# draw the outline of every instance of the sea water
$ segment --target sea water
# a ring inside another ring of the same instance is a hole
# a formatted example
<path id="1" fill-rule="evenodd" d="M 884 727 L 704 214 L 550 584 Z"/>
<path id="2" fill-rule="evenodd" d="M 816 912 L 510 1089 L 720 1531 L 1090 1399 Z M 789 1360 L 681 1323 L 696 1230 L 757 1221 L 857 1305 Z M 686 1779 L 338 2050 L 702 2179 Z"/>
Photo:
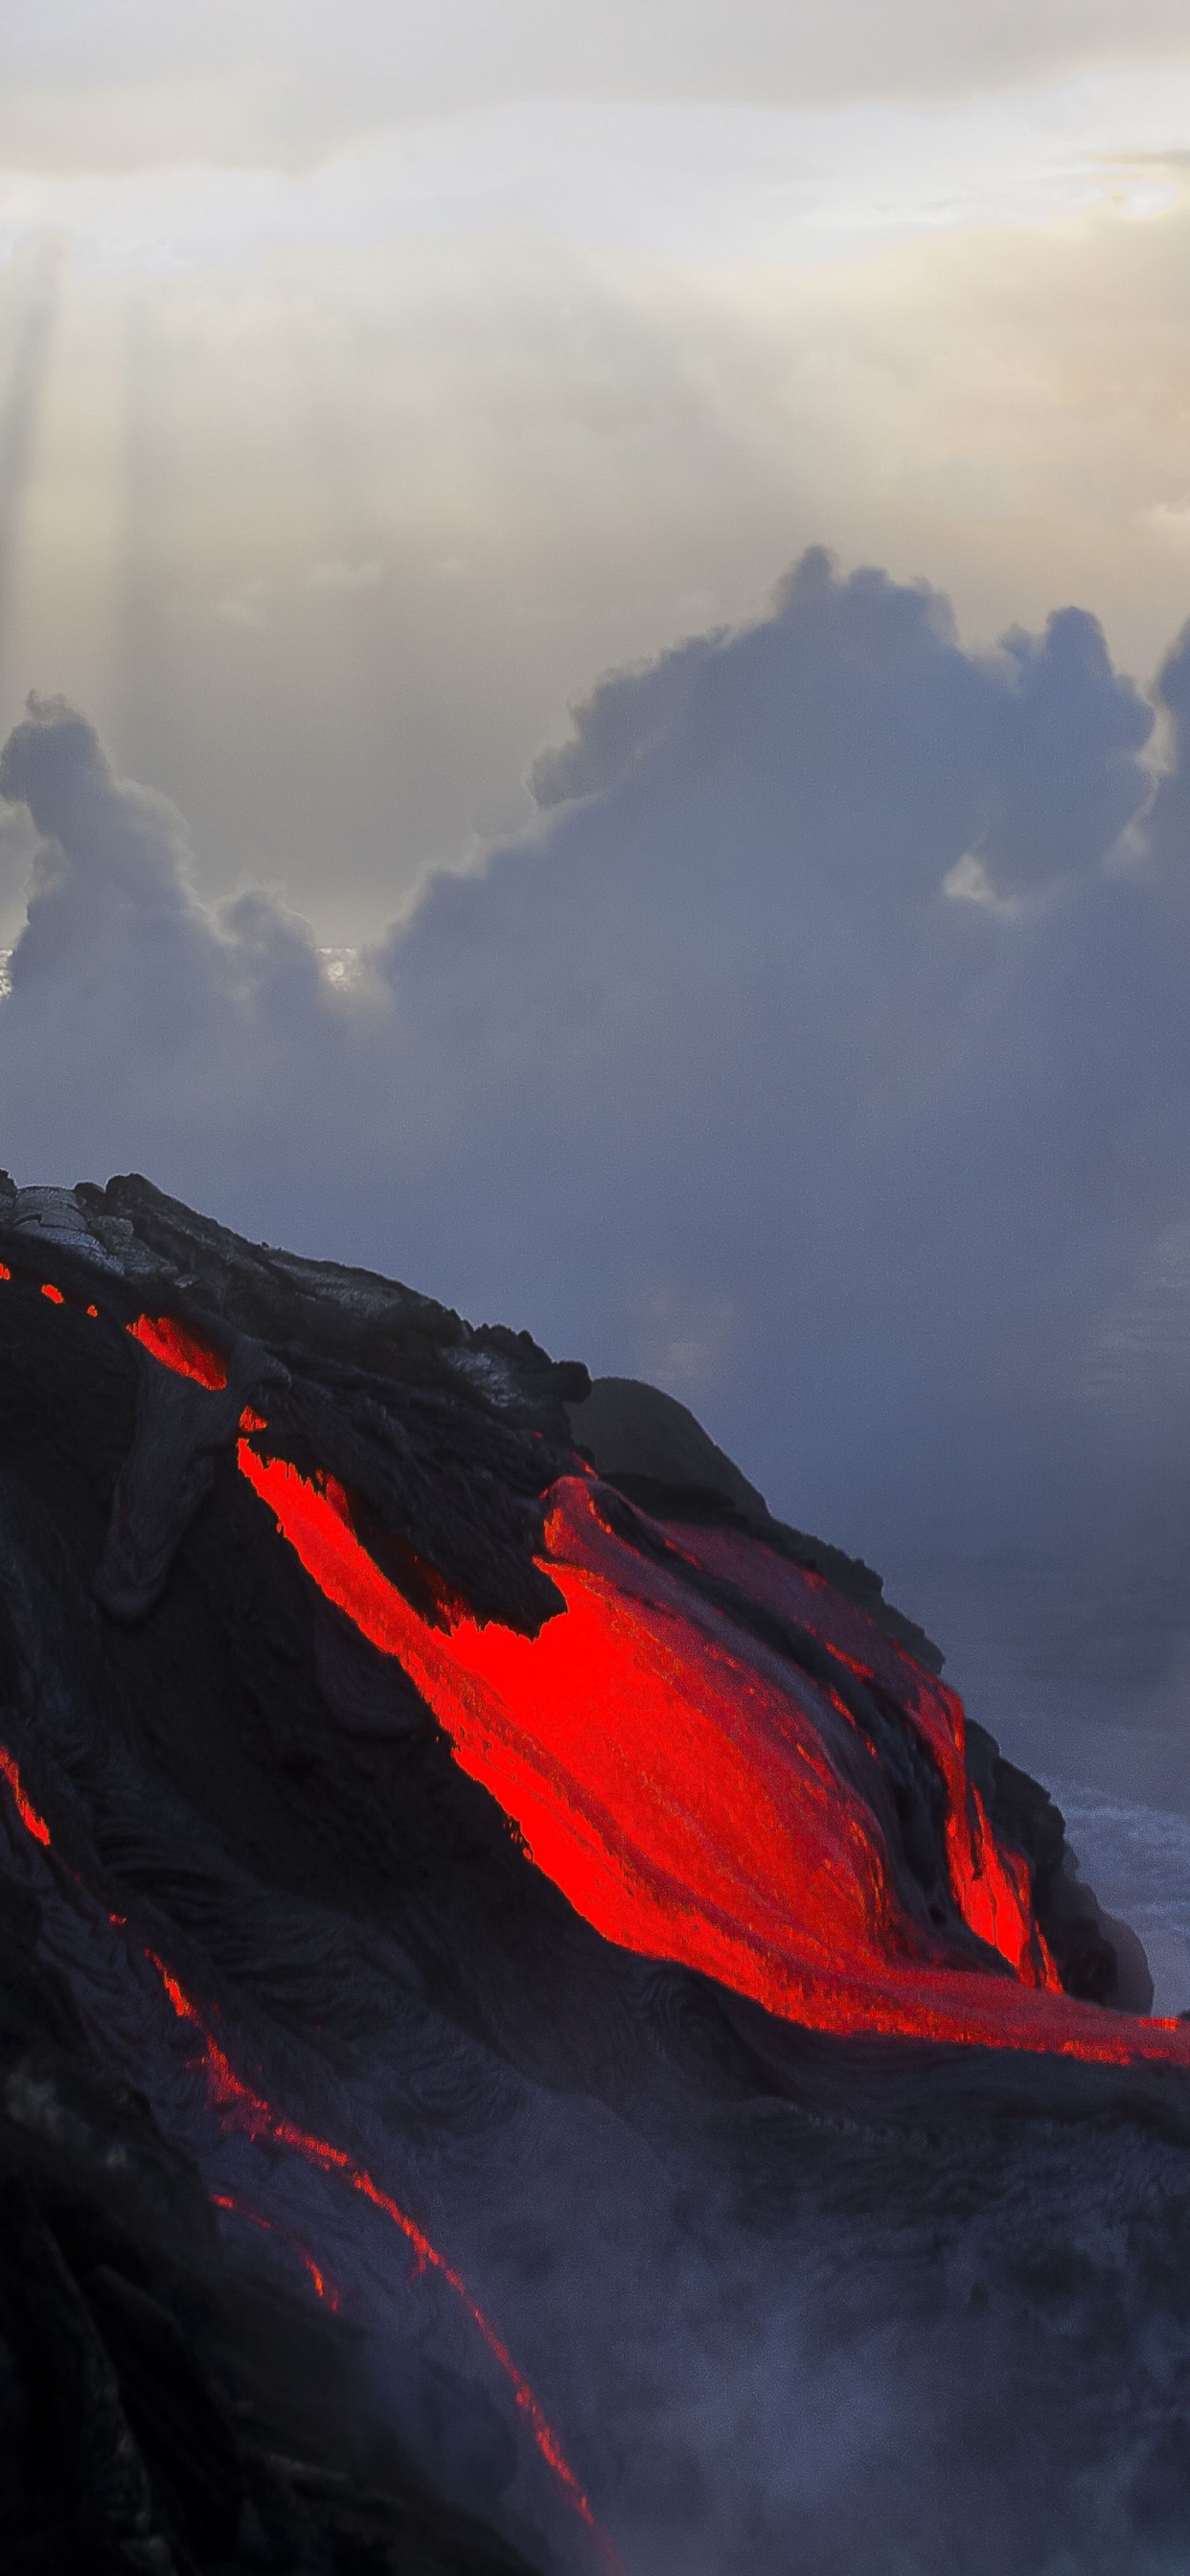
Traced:
<path id="1" fill-rule="evenodd" d="M 1136 1928 L 1148 1953 L 1159 2014 L 1190 2010 L 1190 1549 L 1092 1565 L 1030 1555 L 905 1562 L 889 1571 L 887 1596 L 922 1622 L 946 1655 L 946 1679 L 961 1693 L 970 1715 L 993 1732 L 1006 1755 L 1046 1784 L 1062 1809 L 1082 1874 L 1108 1912 L 1122 1916 Z"/>

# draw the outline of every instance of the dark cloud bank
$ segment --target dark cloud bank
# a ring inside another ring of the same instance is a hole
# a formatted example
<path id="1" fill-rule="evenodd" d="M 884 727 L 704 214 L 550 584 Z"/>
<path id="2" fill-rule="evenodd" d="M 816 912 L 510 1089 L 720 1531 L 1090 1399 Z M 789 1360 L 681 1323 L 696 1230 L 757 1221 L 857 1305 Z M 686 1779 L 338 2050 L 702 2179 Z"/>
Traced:
<path id="1" fill-rule="evenodd" d="M 0 1022 L 5 1157 L 21 1179 L 74 1179 L 134 1167 L 250 1232 L 389 1269 L 479 1317 L 528 1324 L 556 1349 L 666 1381 L 693 1403 L 780 1509 L 852 1546 L 997 1544 L 1012 1536 L 1143 1540 L 1190 1502 L 1190 1343 L 1180 1327 L 1182 1265 L 1190 1272 L 1187 979 L 1190 962 L 1190 642 L 1174 647 L 1152 703 L 1112 668 L 1098 624 L 1074 608 L 982 655 L 960 646 L 944 599 L 866 570 L 842 580 L 817 550 L 796 566 L 763 622 L 691 640 L 646 668 L 605 679 L 534 774 L 540 820 L 475 877 L 438 877 L 347 980 L 335 981 L 305 925 L 265 892 L 208 911 L 190 887 L 180 818 L 148 790 L 115 779 L 91 726 L 56 700 L 35 702 L 3 752 L 0 787 L 33 814 L 41 849 Z"/>

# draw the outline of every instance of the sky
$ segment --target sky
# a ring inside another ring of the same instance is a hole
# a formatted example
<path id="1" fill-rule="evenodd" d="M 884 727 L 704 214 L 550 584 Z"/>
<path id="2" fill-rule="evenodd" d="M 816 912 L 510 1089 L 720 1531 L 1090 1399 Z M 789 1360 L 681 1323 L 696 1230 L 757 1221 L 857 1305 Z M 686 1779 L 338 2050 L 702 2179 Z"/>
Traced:
<path id="1" fill-rule="evenodd" d="M 13 951 L 0 1017 L 0 1157 L 26 1182 L 138 1168 L 252 1234 L 374 1264 L 602 1369 L 649 1376 L 690 1402 L 781 1511 L 879 1559 L 893 1546 L 1146 1545 L 1190 1504 L 1190 1177 L 1186 1155 L 1190 653 L 1190 19 L 1164 0 L 852 0 L 575 6 L 575 0 L 262 0 L 161 8 L 48 0 L 0 26 L 0 741 L 0 947 Z"/>

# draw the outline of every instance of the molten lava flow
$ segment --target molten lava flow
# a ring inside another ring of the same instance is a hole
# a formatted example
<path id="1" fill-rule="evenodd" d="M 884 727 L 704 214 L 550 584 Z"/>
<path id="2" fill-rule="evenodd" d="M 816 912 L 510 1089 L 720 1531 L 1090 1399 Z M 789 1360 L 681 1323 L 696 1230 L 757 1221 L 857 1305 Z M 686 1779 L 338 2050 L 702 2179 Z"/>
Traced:
<path id="1" fill-rule="evenodd" d="M 8 1782 L 22 1823 L 34 1838 L 48 1847 L 51 1840 L 49 1828 L 33 1806 L 23 1788 L 17 1763 L 5 1747 L 0 1746 L 0 1773 Z"/>
<path id="2" fill-rule="evenodd" d="M 317 2296 L 334 2312 L 338 2312 L 340 2297 L 307 2248 L 295 2239 L 295 2249 L 308 2272 Z"/>
<path id="3" fill-rule="evenodd" d="M 227 1386 L 227 1366 L 223 1357 L 184 1325 L 171 1318 L 142 1315 L 126 1329 L 156 1358 L 176 1373 L 188 1376 L 209 1390 L 220 1391 Z"/>
<path id="4" fill-rule="evenodd" d="M 154 1951 L 145 1950 L 176 2016 L 193 2027 L 199 2037 L 208 2097 L 225 2127 L 284 2147 L 324 2172 L 338 2175 L 396 2226 L 415 2250 L 417 2272 L 435 2271 L 461 2302 L 514 2393 L 516 2405 L 529 2423 L 535 2444 L 576 2512 L 585 2524 L 613 2576 L 623 2576 L 618 2554 L 600 2527 L 539 2400 L 466 2283 L 413 2220 L 348 2151 L 303 2130 L 280 2114 L 239 2078 L 176 1976 Z M 25 1794 L 17 1763 L 6 1747 L 0 1745 L 0 1774 L 9 1784 L 22 1825 L 42 1844 L 50 1845 L 50 1831 Z M 335 2308 L 339 2300 L 314 2258 L 299 2244 L 296 2248 L 311 2275 L 317 2294 Z M 235 2207 L 234 2201 L 214 2194 L 218 2206 Z M 110 1915 L 112 1925 L 123 1925 L 125 1917 Z"/>
<path id="5" fill-rule="evenodd" d="M 618 2557 L 599 2529 L 587 2499 L 536 2396 L 489 2319 L 472 2296 L 462 2276 L 441 2255 L 418 2225 L 347 2151 L 294 2125 L 240 2079 L 180 1984 L 155 1953 L 147 1951 L 176 2015 L 194 2028 L 200 2039 L 208 2096 L 225 2127 L 284 2146 L 323 2172 L 338 2174 L 397 2227 L 415 2250 L 418 2271 L 434 2270 L 458 2297 L 513 2390 L 517 2404 L 531 2428 L 536 2445 L 612 2567 L 619 2568 Z"/>
<path id="6" fill-rule="evenodd" d="M 629 1949 L 696 1967 L 783 2016 L 820 2029 L 1063 2052 L 1110 2063 L 1155 2056 L 1190 2064 L 1190 2029 L 1086 2007 L 1039 1985 L 961 1965 L 899 1907 L 877 1820 L 833 1765 L 814 1716 L 816 1686 L 795 1674 L 784 1689 L 749 1659 L 744 1636 L 708 1633 L 673 1580 L 610 1535 L 597 1518 L 588 1486 L 576 1478 L 556 1486 L 542 1563 L 568 1604 L 534 1639 L 463 1617 L 448 1633 L 421 1618 L 355 1539 L 347 1495 L 329 1478 L 312 1484 L 285 1462 L 264 1460 L 242 1439 L 239 1462 L 320 1588 L 381 1650 L 398 1656 L 450 1735 L 460 1766 L 490 1789 L 522 1831 L 532 1856 L 599 1932 Z M 956 1718 L 928 1693 L 922 1675 L 922 1725 L 929 1741 L 949 1728 L 944 1773 L 963 1794 L 951 1841 L 970 1869 L 967 1900 L 1010 1948 L 1023 1919 L 1028 1880 L 997 1847 L 965 1776 Z"/>
<path id="7" fill-rule="evenodd" d="M 522 1833 L 533 1859 L 604 1936 L 633 1951 L 695 1967 L 786 2018 L 846 2035 L 881 2034 L 1064 2053 L 1113 2064 L 1154 2057 L 1190 2064 L 1190 2026 L 1105 2012 L 1066 1997 L 1033 1915 L 1025 1860 L 997 1843 L 967 1766 L 963 1706 L 827 1585 L 741 1533 L 684 1526 L 669 1533 L 680 1552 L 812 1630 L 842 1667 L 892 1692 L 935 1757 L 947 1792 L 947 1850 L 954 1897 L 967 1923 L 1012 1969 L 1001 1977 L 960 1961 L 900 1905 L 877 1818 L 832 1761 L 818 1711 L 831 1694 L 792 1668 L 784 1684 L 746 1638 L 600 1523 L 584 1471 L 555 1486 L 542 1563 L 567 1605 L 532 1638 L 457 1611 L 425 1620 L 356 1539 L 348 1494 L 329 1477 L 308 1478 L 250 1445 L 261 1419 L 244 1415 L 238 1462 L 318 1586 L 380 1650 L 399 1659 L 451 1738 L 459 1765 L 492 1792 Z M 182 1328 L 142 1318 L 134 1330 L 167 1364 L 195 1374 L 224 1364 Z"/>
<path id="8" fill-rule="evenodd" d="M 61 1305 L 65 1302 L 63 1294 L 53 1283 L 43 1283 L 40 1293 L 51 1302 L 57 1305 Z"/>
<path id="9" fill-rule="evenodd" d="M 958 1696 L 926 1672 L 820 1576 L 792 1564 L 758 1541 L 733 1530 L 670 1525 L 667 1536 L 693 1564 L 733 1582 L 778 1615 L 811 1632 L 834 1660 L 864 1682 L 882 1686 L 904 1707 L 938 1764 L 947 1792 L 947 1850 L 954 1896 L 969 1927 L 1008 1960 L 1024 1982 L 1062 1993 L 1060 1975 L 1034 1919 L 1027 1866 L 1020 1855 L 997 1846 L 982 1799 L 967 1773 L 965 1712 Z"/>
<path id="10" fill-rule="evenodd" d="M 308 2249 L 295 2237 L 277 2228 L 275 2222 L 248 2208 L 233 2195 L 226 2193 L 212 2193 L 210 2197 L 213 2206 L 234 2214 L 264 2232 L 272 2234 L 283 2233 L 308 2273 L 318 2298 L 337 2314 L 339 2307 L 339 2294 Z"/>

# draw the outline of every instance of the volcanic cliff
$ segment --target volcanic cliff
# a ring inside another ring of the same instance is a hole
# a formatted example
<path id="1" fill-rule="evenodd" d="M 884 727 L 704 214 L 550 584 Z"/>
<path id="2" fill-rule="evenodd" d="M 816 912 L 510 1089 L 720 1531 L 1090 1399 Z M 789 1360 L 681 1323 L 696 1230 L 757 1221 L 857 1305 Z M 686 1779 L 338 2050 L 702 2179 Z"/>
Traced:
<path id="1" fill-rule="evenodd" d="M 1051 1799 L 965 1719 L 935 1650 L 859 1563 L 781 1523 L 682 1407 L 652 1390 L 551 1361 L 523 1332 L 478 1328 L 390 1280 L 246 1243 L 134 1177 L 72 1191 L 0 1188 L 0 2481 L 7 2564 L 19 2569 L 493 2571 L 527 2566 L 828 2576 L 1173 2569 L 1190 2514 L 1190 2272 L 1187 2261 L 1190 2028 L 1153 2020 L 1144 1953 L 1083 1887 Z"/>

